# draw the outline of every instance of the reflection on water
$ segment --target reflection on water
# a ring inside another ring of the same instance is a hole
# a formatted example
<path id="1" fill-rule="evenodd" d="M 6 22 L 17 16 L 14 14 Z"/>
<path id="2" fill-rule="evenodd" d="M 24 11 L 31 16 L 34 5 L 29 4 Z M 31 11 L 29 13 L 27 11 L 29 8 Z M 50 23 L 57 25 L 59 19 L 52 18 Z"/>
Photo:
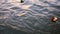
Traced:
<path id="1" fill-rule="evenodd" d="M 56 24 L 60 24 L 60 10 L 59 9 L 60 9 L 60 4 L 59 3 L 60 1 L 57 0 L 24 0 L 24 3 L 20 3 L 19 1 L 21 0 L 10 0 L 9 2 L 8 0 L 2 0 L 2 1 L 0 1 L 0 34 L 25 34 L 26 33 L 26 34 L 51 34 L 52 33 L 52 34 L 55 34 L 55 33 L 58 34 L 59 33 L 60 29 L 58 28 L 59 27 L 59 25 L 57 27 L 55 26 Z M 56 23 L 52 22 L 49 20 L 52 16 L 55 16 L 58 17 L 58 21 Z M 53 28 L 55 28 L 56 29 L 56 31 Z M 57 31 L 59 32 L 57 33 Z M 56 28 L 55 27 L 56 27 Z M 56 29 L 57 28 L 57 29 Z M 15 33 L 16 32 L 16 33 Z"/>

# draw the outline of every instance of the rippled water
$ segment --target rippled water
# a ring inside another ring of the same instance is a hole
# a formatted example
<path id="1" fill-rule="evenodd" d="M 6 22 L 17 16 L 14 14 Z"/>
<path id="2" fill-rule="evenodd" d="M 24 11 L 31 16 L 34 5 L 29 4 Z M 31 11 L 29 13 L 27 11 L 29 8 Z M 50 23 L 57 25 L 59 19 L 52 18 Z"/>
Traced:
<path id="1" fill-rule="evenodd" d="M 1 32 L 4 31 L 6 34 L 9 34 L 10 33 L 10 34 L 15 34 L 15 33 L 11 33 L 11 31 L 14 32 L 14 30 L 12 30 L 12 29 L 15 29 L 20 31 L 22 31 L 27 33 L 31 33 L 31 34 L 55 34 L 55 30 L 54 30 L 55 26 L 52 25 L 60 24 L 60 4 L 59 3 L 60 3 L 60 1 L 59 0 L 23 0 L 24 1 L 24 3 L 20 3 L 20 0 L 0 0 L 0 25 L 4 26 L 4 28 L 0 27 L 1 28 Z M 50 21 L 50 19 L 52 16 L 56 16 L 58 18 L 58 21 L 56 23 Z M 57 31 L 60 31 L 57 27 Z M 6 30 L 4 30 L 4 28 L 7 28 Z M 9 31 L 9 33 L 5 31 Z M 12 29 L 9 29 L 9 28 L 12 28 Z M 4 34 L 3 32 L 2 34 Z M 18 31 L 15 31 L 18 32 Z M 8 27 L 10 27 L 8 28 Z M 52 33 L 52 32 L 54 32 Z M 6 27 L 7 26 L 7 27 Z M 8 29 L 8 30 L 7 29 Z M 11 30 L 11 31 L 10 30 Z M 20 34 L 20 33 L 19 33 Z M 23 34 L 23 33 L 22 34 Z"/>

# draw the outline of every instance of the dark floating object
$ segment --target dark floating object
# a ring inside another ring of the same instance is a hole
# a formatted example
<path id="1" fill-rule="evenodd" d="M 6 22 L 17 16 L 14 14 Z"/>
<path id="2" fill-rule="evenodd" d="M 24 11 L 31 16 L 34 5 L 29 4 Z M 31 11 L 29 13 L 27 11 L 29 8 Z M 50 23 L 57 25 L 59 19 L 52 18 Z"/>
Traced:
<path id="1" fill-rule="evenodd" d="M 21 0 L 20 2 L 23 3 L 25 1 Z"/>
<path id="2" fill-rule="evenodd" d="M 58 18 L 56 17 L 52 17 L 50 18 L 52 22 L 56 22 Z"/>

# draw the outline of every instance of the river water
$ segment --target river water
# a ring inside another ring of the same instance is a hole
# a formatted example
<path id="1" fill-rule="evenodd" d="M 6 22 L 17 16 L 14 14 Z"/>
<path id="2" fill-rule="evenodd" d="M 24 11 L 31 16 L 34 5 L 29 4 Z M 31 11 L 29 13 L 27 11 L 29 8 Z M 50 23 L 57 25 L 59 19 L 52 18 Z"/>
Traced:
<path id="1" fill-rule="evenodd" d="M 60 3 L 59 5 L 60 1 L 60 0 L 23 0 L 25 2 L 22 3 L 20 2 L 21 0 L 0 0 L 0 33 L 3 34 L 26 34 L 24 33 L 29 34 L 59 34 L 60 30 L 59 28 L 60 24 L 59 26 L 60 22 Z M 55 22 L 53 22 L 49 19 L 53 16 L 55 16 L 59 19 Z M 58 23 L 58 27 L 57 25 Z M 57 33 L 57 31 L 58 31 L 58 32 Z"/>

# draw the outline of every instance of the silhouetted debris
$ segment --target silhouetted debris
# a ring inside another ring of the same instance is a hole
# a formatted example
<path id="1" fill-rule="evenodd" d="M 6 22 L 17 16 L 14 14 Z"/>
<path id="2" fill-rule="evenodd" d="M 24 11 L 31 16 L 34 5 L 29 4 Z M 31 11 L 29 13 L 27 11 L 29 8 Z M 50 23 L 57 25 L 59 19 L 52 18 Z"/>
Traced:
<path id="1" fill-rule="evenodd" d="M 25 1 L 21 0 L 21 3 L 25 3 L 23 2 Z"/>

